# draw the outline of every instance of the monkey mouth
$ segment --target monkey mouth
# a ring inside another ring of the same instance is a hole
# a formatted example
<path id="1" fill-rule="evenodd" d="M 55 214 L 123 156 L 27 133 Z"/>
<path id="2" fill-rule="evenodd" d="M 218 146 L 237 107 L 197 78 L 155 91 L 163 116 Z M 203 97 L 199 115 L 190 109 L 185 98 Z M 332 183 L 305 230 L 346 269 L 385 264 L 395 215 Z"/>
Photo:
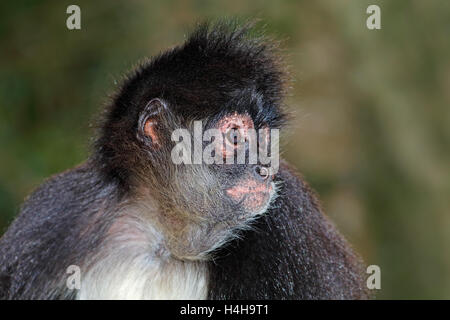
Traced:
<path id="1" fill-rule="evenodd" d="M 259 183 L 254 181 L 250 181 L 246 184 L 234 186 L 226 191 L 228 195 L 233 201 L 242 206 L 245 210 L 253 215 L 257 215 L 265 212 L 271 201 L 275 192 L 275 187 L 273 182 L 267 183 Z"/>

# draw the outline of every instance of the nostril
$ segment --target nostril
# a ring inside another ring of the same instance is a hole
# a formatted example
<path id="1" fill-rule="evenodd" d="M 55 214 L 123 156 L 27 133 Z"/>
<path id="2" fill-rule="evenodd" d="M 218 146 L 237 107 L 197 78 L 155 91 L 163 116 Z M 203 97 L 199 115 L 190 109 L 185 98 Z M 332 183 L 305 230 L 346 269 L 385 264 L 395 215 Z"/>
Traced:
<path id="1" fill-rule="evenodd" d="M 265 180 L 266 179 L 269 177 L 269 171 L 266 167 L 260 166 L 258 165 L 257 167 L 256 165 L 254 169 L 256 174 L 260 177 Z"/>

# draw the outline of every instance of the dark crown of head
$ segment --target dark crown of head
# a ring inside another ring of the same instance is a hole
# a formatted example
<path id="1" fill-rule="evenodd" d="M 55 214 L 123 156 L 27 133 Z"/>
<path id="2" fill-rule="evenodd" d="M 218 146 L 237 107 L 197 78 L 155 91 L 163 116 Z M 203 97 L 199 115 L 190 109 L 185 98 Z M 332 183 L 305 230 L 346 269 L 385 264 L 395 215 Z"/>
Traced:
<path id="1" fill-rule="evenodd" d="M 283 96 L 285 75 L 275 43 L 264 36 L 255 36 L 252 22 L 242 25 L 233 22 L 201 23 L 188 37 L 184 43 L 166 51 L 143 63 L 127 77 L 114 99 L 105 111 L 95 149 L 99 152 L 101 161 L 104 166 L 120 162 L 120 153 L 125 152 L 123 144 L 134 138 L 139 114 L 150 99 L 159 98 L 168 103 L 170 111 L 186 121 L 216 118 L 232 112 L 246 112 L 252 117 L 256 128 L 264 124 L 274 127 L 280 127 L 285 119 L 280 103 Z"/>

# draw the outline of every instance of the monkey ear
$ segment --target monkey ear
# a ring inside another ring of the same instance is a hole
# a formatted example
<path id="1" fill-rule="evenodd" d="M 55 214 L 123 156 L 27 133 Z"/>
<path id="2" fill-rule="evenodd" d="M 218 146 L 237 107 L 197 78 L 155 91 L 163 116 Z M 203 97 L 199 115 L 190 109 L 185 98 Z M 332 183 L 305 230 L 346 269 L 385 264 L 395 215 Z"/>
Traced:
<path id="1" fill-rule="evenodd" d="M 162 100 L 158 98 L 154 98 L 148 102 L 144 109 L 139 116 L 137 137 L 140 141 L 145 143 L 150 144 L 154 147 L 159 147 L 161 142 L 160 130 L 161 126 L 162 118 L 163 114 L 167 109 L 167 104 Z"/>

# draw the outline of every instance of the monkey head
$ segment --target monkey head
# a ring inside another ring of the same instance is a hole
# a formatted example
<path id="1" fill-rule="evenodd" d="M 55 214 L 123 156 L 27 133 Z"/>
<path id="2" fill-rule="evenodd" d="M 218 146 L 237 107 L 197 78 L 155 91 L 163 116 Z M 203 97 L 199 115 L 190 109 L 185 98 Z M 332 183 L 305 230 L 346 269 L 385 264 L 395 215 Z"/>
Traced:
<path id="1" fill-rule="evenodd" d="M 126 80 L 106 113 L 96 145 L 96 160 L 106 177 L 122 185 L 122 189 L 139 201 L 156 203 L 155 211 L 145 213 L 147 219 L 151 219 L 163 233 L 164 243 L 168 251 L 174 256 L 181 259 L 206 259 L 211 252 L 233 236 L 240 229 L 248 227 L 251 220 L 266 211 L 276 194 L 276 188 L 270 168 L 258 159 L 252 163 L 249 159 L 256 146 L 271 144 L 269 130 L 280 128 L 285 117 L 279 104 L 283 90 L 283 72 L 274 52 L 275 48 L 267 39 L 249 37 L 249 27 L 238 28 L 229 24 L 204 25 L 197 29 L 184 44 L 165 52 L 145 63 L 131 76 Z M 238 161 L 238 154 L 243 155 L 244 161 Z"/>

